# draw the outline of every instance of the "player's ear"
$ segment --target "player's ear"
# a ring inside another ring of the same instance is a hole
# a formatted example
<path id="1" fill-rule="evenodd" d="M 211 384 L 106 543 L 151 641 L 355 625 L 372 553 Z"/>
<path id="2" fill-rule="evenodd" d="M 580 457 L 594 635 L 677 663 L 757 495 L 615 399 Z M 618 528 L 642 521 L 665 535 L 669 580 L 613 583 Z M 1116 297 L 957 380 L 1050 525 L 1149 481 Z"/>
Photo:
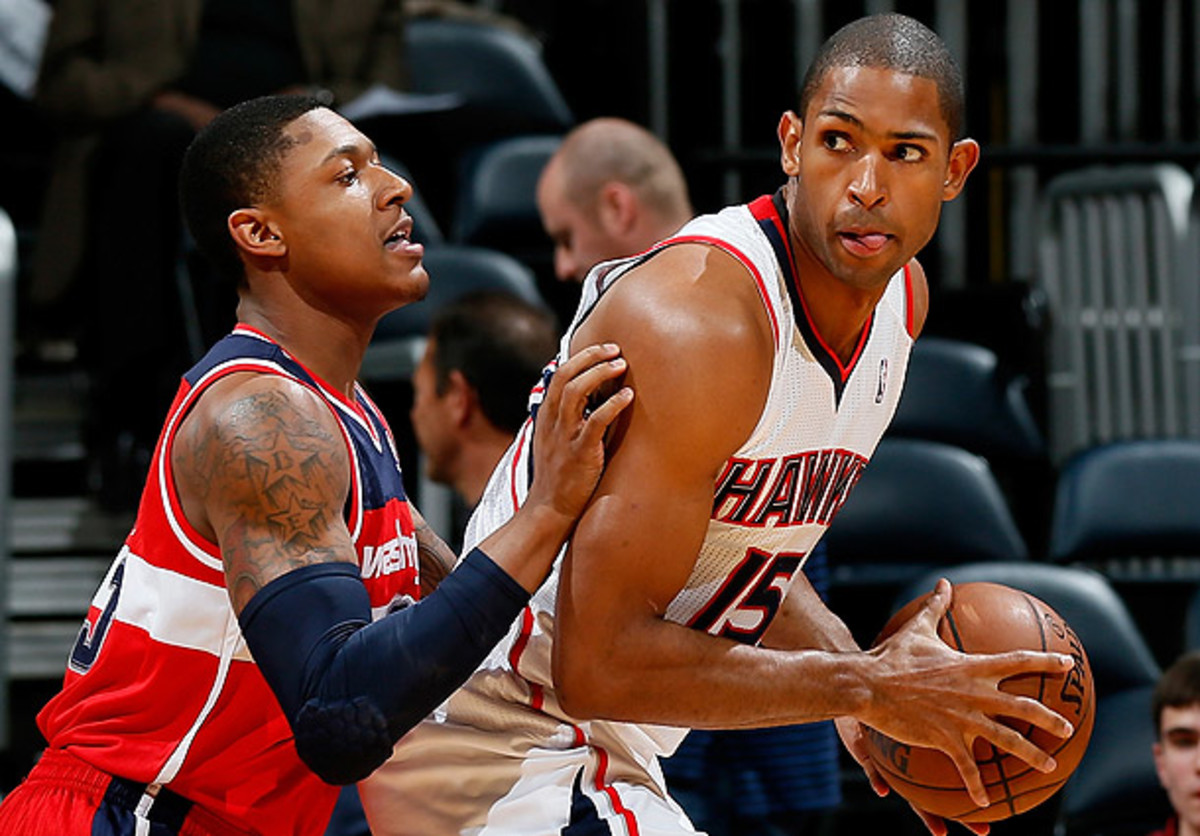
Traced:
<path id="1" fill-rule="evenodd" d="M 803 131 L 803 123 L 794 111 L 788 110 L 781 117 L 777 131 L 781 150 L 781 166 L 785 174 L 790 177 L 799 175 L 800 167 L 801 142 Z"/>
<path id="2" fill-rule="evenodd" d="M 951 149 L 947 166 L 946 177 L 943 188 L 942 200 L 947 201 L 954 199 L 962 191 L 968 176 L 978 163 L 980 156 L 980 147 L 974 139 L 965 138 L 954 143 Z"/>
<path id="3" fill-rule="evenodd" d="M 257 208 L 246 208 L 233 211 L 227 219 L 228 229 L 239 249 L 249 256 L 256 257 L 278 257 L 286 254 L 287 247 L 280 232 L 265 214 Z"/>

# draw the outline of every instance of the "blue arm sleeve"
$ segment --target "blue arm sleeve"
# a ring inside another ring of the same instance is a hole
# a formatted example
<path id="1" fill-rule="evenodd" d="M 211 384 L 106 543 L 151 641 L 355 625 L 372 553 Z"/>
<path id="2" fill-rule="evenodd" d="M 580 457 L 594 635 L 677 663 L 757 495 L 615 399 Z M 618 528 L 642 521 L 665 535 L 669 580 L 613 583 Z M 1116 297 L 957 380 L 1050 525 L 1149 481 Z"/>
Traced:
<path id="1" fill-rule="evenodd" d="M 390 756 L 394 743 L 460 686 L 503 636 L 528 600 L 529 594 L 483 552 L 475 548 L 427 599 L 371 623 L 369 599 L 356 566 L 348 563 L 323 563 L 306 566 L 271 581 L 252 598 L 239 617 L 242 632 L 262 674 L 276 695 L 292 727 L 299 756 L 323 781 L 343 785 L 364 779 Z"/>

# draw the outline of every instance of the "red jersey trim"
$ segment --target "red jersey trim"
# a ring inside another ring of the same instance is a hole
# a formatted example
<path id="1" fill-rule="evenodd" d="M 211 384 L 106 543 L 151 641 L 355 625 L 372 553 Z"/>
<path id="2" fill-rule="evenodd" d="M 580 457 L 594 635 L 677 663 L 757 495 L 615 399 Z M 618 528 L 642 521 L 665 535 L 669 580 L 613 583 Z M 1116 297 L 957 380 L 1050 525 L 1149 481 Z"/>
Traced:
<path id="1" fill-rule="evenodd" d="M 379 435 L 371 421 L 367 417 L 366 413 L 361 404 L 347 397 L 344 393 L 333 387 L 269 336 L 257 329 L 240 322 L 232 332 L 258 338 L 278 348 L 282 353 L 299 366 L 313 379 L 319 390 L 328 396 L 330 400 L 345 411 L 350 418 L 362 426 L 369 434 L 378 450 L 382 450 Z M 356 390 L 359 385 L 355 382 Z"/>
<path id="2" fill-rule="evenodd" d="M 913 282 L 910 263 L 904 264 L 905 300 L 906 307 L 905 316 L 905 325 L 907 333 L 911 338 L 915 339 L 914 327 L 915 325 L 915 311 Z"/>
<path id="3" fill-rule="evenodd" d="M 758 269 L 750 259 L 737 248 L 728 242 L 715 237 L 703 235 L 687 235 L 665 239 L 658 245 L 658 249 L 681 243 L 700 243 L 709 245 L 721 250 L 734 257 L 750 272 L 754 279 L 762 301 L 770 319 L 774 341 L 777 348 L 780 341 L 780 331 L 776 313 L 772 305 L 763 279 Z"/>

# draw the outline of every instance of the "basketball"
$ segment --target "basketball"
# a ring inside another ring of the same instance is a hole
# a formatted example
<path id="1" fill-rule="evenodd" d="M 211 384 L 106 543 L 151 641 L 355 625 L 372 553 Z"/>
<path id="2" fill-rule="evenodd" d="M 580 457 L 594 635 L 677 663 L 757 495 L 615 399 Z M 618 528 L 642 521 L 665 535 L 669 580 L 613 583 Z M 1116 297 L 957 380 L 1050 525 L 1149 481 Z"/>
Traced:
<path id="1" fill-rule="evenodd" d="M 995 749 L 990 742 L 977 738 L 973 749 L 991 804 L 981 809 L 972 801 L 951 758 L 940 751 L 902 744 L 870 728 L 866 738 L 871 759 L 893 790 L 920 809 L 942 817 L 965 822 L 993 822 L 1024 812 L 1048 799 L 1066 782 L 1084 755 L 1094 724 L 1095 696 L 1091 670 L 1082 644 L 1070 626 L 1052 609 L 1036 597 L 1002 584 L 974 582 L 954 586 L 952 605 L 938 625 L 938 635 L 950 646 L 967 653 L 994 653 L 1024 649 L 1064 653 L 1075 658 L 1075 666 L 1064 675 L 1039 674 L 1014 677 L 1000 684 L 1005 692 L 1033 697 L 1072 722 L 1074 735 L 1064 740 L 1024 722 L 1002 720 L 1056 759 L 1056 770 L 1044 774 L 1011 754 Z M 906 604 L 885 626 L 876 643 L 890 636 L 923 605 L 928 595 Z"/>

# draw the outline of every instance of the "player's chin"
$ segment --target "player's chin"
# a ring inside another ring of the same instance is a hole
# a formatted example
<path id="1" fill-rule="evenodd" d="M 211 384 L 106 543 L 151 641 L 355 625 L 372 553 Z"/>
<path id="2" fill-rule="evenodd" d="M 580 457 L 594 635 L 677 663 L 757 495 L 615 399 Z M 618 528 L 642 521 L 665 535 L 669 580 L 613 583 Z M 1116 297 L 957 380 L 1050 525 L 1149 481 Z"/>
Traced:
<path id="1" fill-rule="evenodd" d="M 430 283 L 430 277 L 420 260 L 419 260 L 406 271 L 402 271 L 398 282 L 402 287 L 406 302 L 413 302 L 423 300 L 428 294 Z"/>

